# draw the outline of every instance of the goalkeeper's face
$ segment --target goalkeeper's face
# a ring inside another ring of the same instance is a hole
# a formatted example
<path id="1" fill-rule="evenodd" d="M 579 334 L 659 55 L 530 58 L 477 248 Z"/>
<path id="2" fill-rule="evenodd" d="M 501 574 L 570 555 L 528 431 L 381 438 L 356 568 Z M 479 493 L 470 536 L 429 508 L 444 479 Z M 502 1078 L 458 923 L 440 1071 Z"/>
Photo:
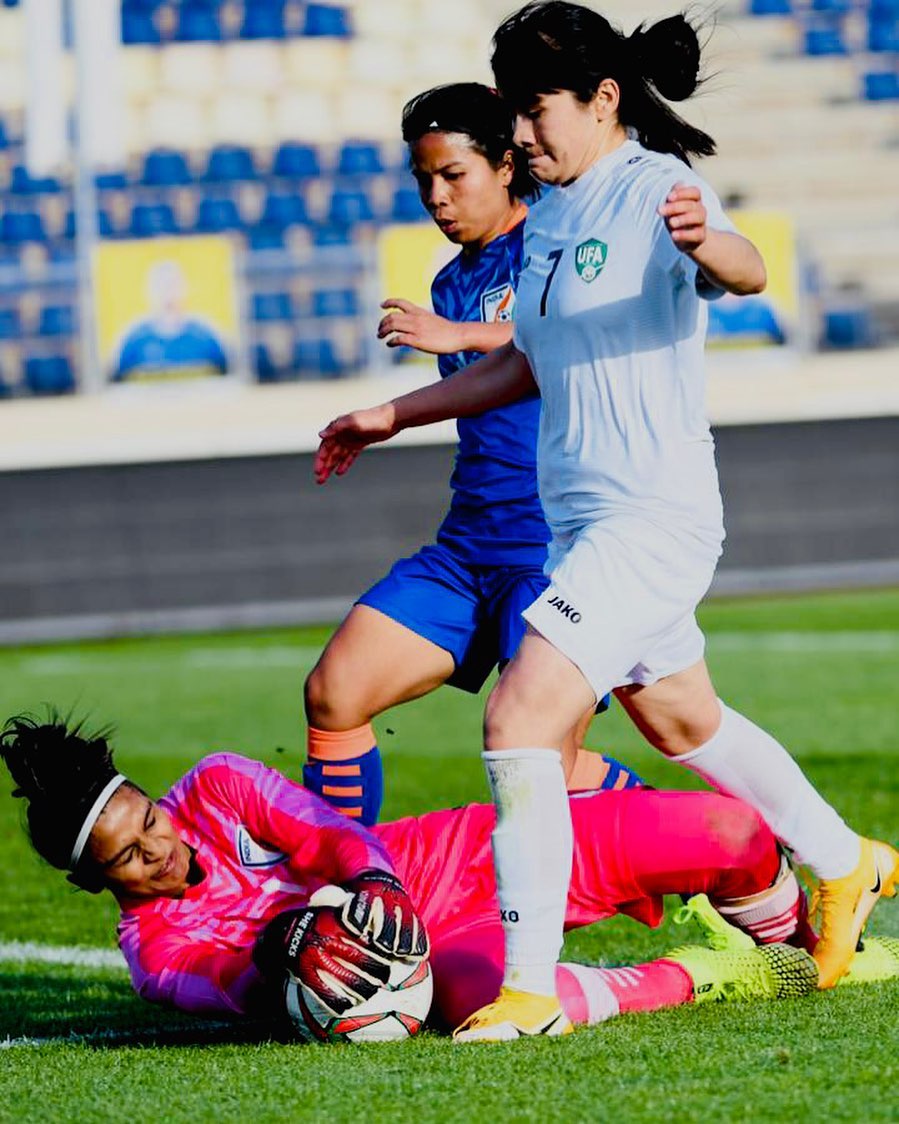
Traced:
<path id="1" fill-rule="evenodd" d="M 99 867 L 109 888 L 119 899 L 142 900 L 160 897 L 181 897 L 187 887 L 190 862 L 190 849 L 180 838 L 166 812 L 143 793 L 128 785 L 123 785 L 108 802 L 91 833 L 89 843 L 91 858 Z"/>

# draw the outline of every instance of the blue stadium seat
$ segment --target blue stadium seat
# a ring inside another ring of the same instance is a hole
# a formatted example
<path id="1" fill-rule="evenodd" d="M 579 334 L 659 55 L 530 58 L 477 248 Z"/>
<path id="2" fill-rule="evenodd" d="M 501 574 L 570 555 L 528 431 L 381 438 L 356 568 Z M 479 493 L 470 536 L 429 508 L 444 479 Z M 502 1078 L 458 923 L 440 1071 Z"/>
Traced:
<path id="1" fill-rule="evenodd" d="M 17 308 L 2 308 L 0 311 L 0 339 L 5 340 L 19 339 L 22 334 L 22 326 L 19 312 Z"/>
<path id="2" fill-rule="evenodd" d="M 255 372 L 257 381 L 261 383 L 270 383 L 280 381 L 281 371 L 273 359 L 268 347 L 263 343 L 257 343 L 253 349 L 253 368 Z"/>
<path id="3" fill-rule="evenodd" d="M 147 11 L 135 9 L 127 9 L 122 11 L 122 42 L 126 45 L 155 45 L 161 43 L 161 36 L 151 11 Z"/>
<path id="4" fill-rule="evenodd" d="M 303 32 L 304 36 L 348 38 L 352 34 L 347 11 L 343 8 L 335 5 L 316 3 L 309 3 L 306 8 Z"/>
<path id="5" fill-rule="evenodd" d="M 293 301 L 290 292 L 283 291 L 281 292 L 263 292 L 253 294 L 252 303 L 252 316 L 254 321 L 261 322 L 292 321 L 294 317 Z"/>
<path id="6" fill-rule="evenodd" d="M 127 174 L 123 171 L 106 171 L 95 174 L 95 186 L 98 191 L 126 190 L 128 186 L 128 181 Z"/>
<path id="7" fill-rule="evenodd" d="M 757 16 L 780 15 L 788 15 L 792 14 L 792 7 L 791 0 L 751 0 L 750 9 L 750 14 Z"/>
<path id="8" fill-rule="evenodd" d="M 61 337 L 68 337 L 74 335 L 77 329 L 76 307 L 72 305 L 59 305 L 41 307 L 38 331 L 40 336 Z"/>
<path id="9" fill-rule="evenodd" d="M 303 225 L 309 223 L 309 218 L 304 197 L 294 192 L 270 192 L 266 197 L 262 214 L 260 218 L 260 225 L 273 227 L 279 230 L 283 230 L 295 225 Z"/>
<path id="10" fill-rule="evenodd" d="M 709 304 L 709 339 L 725 342 L 762 343 L 784 344 L 786 340 L 785 333 L 768 301 L 761 297 L 748 297 L 739 299 L 726 298 Z"/>
<path id="11" fill-rule="evenodd" d="M 97 234 L 103 238 L 114 237 L 116 232 L 113 228 L 109 212 L 104 208 L 97 208 Z M 73 209 L 69 209 L 66 214 L 64 226 L 63 237 L 69 240 L 75 238 L 77 228 L 76 215 Z"/>
<path id="12" fill-rule="evenodd" d="M 322 224 L 313 229 L 313 245 L 320 248 L 335 247 L 351 247 L 354 243 L 352 231 L 349 227 L 329 224 Z"/>
<path id="13" fill-rule="evenodd" d="M 871 52 L 882 53 L 899 53 L 899 14 L 887 13 L 876 13 L 872 12 L 869 19 L 868 32 L 868 48 Z"/>
<path id="14" fill-rule="evenodd" d="M 852 7 L 850 0 L 812 0 L 811 11 L 842 15 L 850 11 Z"/>
<path id="15" fill-rule="evenodd" d="M 333 341 L 327 338 L 319 339 L 300 339 L 295 342 L 293 353 L 293 366 L 299 375 L 314 376 L 326 378 L 340 377 L 347 369 L 336 350 Z"/>
<path id="16" fill-rule="evenodd" d="M 258 176 L 250 149 L 237 145 L 220 145 L 210 151 L 203 178 L 205 182 L 226 183 L 258 180 Z"/>
<path id="17" fill-rule="evenodd" d="M 341 148 L 338 161 L 337 171 L 338 175 L 349 176 L 362 176 L 382 174 L 385 170 L 380 150 L 376 143 L 357 141 L 346 141 Z"/>
<path id="18" fill-rule="evenodd" d="M 11 141 L 6 124 L 1 117 L 0 120 L 0 150 L 4 150 L 11 146 Z"/>
<path id="19" fill-rule="evenodd" d="M 844 308 L 839 307 L 826 310 L 824 314 L 823 341 L 826 347 L 834 349 L 847 349 L 870 347 L 874 342 L 874 328 L 870 311 L 866 308 L 855 306 L 848 306 Z"/>
<path id="20" fill-rule="evenodd" d="M 61 191 L 61 185 L 55 177 L 32 177 L 24 165 L 15 165 L 11 170 L 10 193 L 22 195 L 57 194 Z"/>
<path id="21" fill-rule="evenodd" d="M 249 248 L 254 251 L 277 250 L 284 250 L 286 246 L 283 229 L 267 225 L 260 224 L 247 231 L 247 237 Z"/>
<path id="22" fill-rule="evenodd" d="M 391 212 L 392 221 L 400 223 L 417 222 L 428 217 L 417 190 L 409 187 L 399 187 L 394 194 Z"/>
<path id="23" fill-rule="evenodd" d="M 863 95 L 866 101 L 887 101 L 899 99 L 899 73 L 888 71 L 882 72 L 870 72 L 865 74 L 863 80 Z"/>
<path id="24" fill-rule="evenodd" d="M 245 4 L 244 15 L 239 34 L 241 39 L 283 39 L 286 35 L 284 16 L 284 0 L 255 0 Z"/>
<path id="25" fill-rule="evenodd" d="M 357 294 L 354 289 L 324 289 L 313 292 L 311 310 L 313 317 L 325 318 L 330 317 L 351 317 L 357 315 L 359 311 L 359 303 Z"/>
<path id="26" fill-rule="evenodd" d="M 217 233 L 243 229 L 245 225 L 240 215 L 236 202 L 230 198 L 214 198 L 206 197 L 201 200 L 198 209 L 194 228 L 197 232 L 208 233 Z"/>
<path id="27" fill-rule="evenodd" d="M 172 206 L 164 203 L 152 204 L 145 204 L 139 203 L 134 205 L 131 214 L 129 231 L 134 237 L 150 237 L 158 235 L 179 233 Z"/>
<path id="28" fill-rule="evenodd" d="M 221 24 L 215 6 L 185 2 L 180 9 L 175 35 L 175 39 L 184 42 L 220 42 L 223 37 Z"/>
<path id="29" fill-rule="evenodd" d="M 341 226 L 351 226 L 357 223 L 370 222 L 375 218 L 374 211 L 369 197 L 365 191 L 361 189 L 354 190 L 338 188 L 332 194 L 328 211 L 328 221 L 333 224 Z"/>
<path id="30" fill-rule="evenodd" d="M 19 211 L 5 210 L 0 219 L 0 240 L 16 245 L 28 242 L 46 242 L 47 236 L 41 215 L 35 211 Z"/>
<path id="31" fill-rule="evenodd" d="M 185 155 L 181 151 L 166 149 L 157 149 L 147 153 L 144 160 L 141 182 L 149 186 L 178 186 L 190 184 L 193 178 Z"/>
<path id="32" fill-rule="evenodd" d="M 320 159 L 316 149 L 309 145 L 296 142 L 285 142 L 278 147 L 272 165 L 271 174 L 276 177 L 296 179 L 313 178 L 321 175 Z"/>
<path id="33" fill-rule="evenodd" d="M 24 367 L 24 383 L 34 395 L 55 395 L 69 393 L 75 390 L 75 380 L 69 357 L 62 355 L 30 355 L 25 358 Z"/>
<path id="34" fill-rule="evenodd" d="M 805 32 L 804 44 L 805 54 L 812 57 L 844 56 L 848 55 L 849 51 L 839 24 L 835 23 L 809 27 Z"/>

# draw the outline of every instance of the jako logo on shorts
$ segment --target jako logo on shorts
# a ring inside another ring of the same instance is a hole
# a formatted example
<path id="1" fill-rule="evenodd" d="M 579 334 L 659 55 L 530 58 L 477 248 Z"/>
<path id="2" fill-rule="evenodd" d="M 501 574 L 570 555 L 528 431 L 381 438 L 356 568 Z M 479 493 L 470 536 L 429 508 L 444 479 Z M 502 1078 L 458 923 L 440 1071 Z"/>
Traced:
<path id="1" fill-rule="evenodd" d="M 561 597 L 554 596 L 549 599 L 548 604 L 559 611 L 559 613 L 575 624 L 580 622 L 582 618 L 581 613 L 568 603 L 564 601 Z"/>
<path id="2" fill-rule="evenodd" d="M 590 239 L 577 246 L 575 253 L 575 263 L 577 272 L 582 281 L 590 283 L 601 273 L 606 263 L 608 248 L 607 244 L 597 239 Z"/>

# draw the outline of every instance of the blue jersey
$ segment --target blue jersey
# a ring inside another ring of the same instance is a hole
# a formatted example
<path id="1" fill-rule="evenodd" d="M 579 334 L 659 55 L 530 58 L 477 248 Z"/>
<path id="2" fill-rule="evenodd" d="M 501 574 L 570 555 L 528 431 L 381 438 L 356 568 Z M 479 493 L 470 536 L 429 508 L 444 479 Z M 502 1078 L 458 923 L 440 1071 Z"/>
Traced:
<path id="1" fill-rule="evenodd" d="M 490 566 L 544 564 L 549 534 L 537 493 L 536 450 L 540 408 L 538 393 L 515 402 L 457 422 L 459 444 L 450 485 L 453 491 L 452 505 L 438 532 L 437 540 L 471 563 Z M 524 222 L 520 222 L 476 253 L 461 253 L 439 272 L 432 285 L 432 304 L 437 314 L 456 322 L 512 320 L 516 290 L 522 266 Z M 464 351 L 437 357 L 441 378 L 450 375 L 481 357 L 479 352 Z"/>

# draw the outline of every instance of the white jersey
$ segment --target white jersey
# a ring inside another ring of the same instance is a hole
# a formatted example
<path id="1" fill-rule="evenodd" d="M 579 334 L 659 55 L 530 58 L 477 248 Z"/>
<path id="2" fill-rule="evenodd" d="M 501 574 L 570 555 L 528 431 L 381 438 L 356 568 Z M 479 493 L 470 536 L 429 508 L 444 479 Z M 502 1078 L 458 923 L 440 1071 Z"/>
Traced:
<path id="1" fill-rule="evenodd" d="M 631 514 L 697 536 L 712 548 L 724 537 L 713 443 L 705 411 L 704 346 L 708 313 L 697 292 L 697 267 L 673 242 L 658 209 L 677 182 L 699 185 L 712 229 L 734 231 L 712 189 L 683 162 L 628 141 L 568 186 L 551 189 L 529 212 L 525 234 L 525 265 L 518 287 L 514 342 L 530 363 L 542 397 L 538 460 L 541 502 L 558 546 L 586 525 L 613 514 Z"/>

